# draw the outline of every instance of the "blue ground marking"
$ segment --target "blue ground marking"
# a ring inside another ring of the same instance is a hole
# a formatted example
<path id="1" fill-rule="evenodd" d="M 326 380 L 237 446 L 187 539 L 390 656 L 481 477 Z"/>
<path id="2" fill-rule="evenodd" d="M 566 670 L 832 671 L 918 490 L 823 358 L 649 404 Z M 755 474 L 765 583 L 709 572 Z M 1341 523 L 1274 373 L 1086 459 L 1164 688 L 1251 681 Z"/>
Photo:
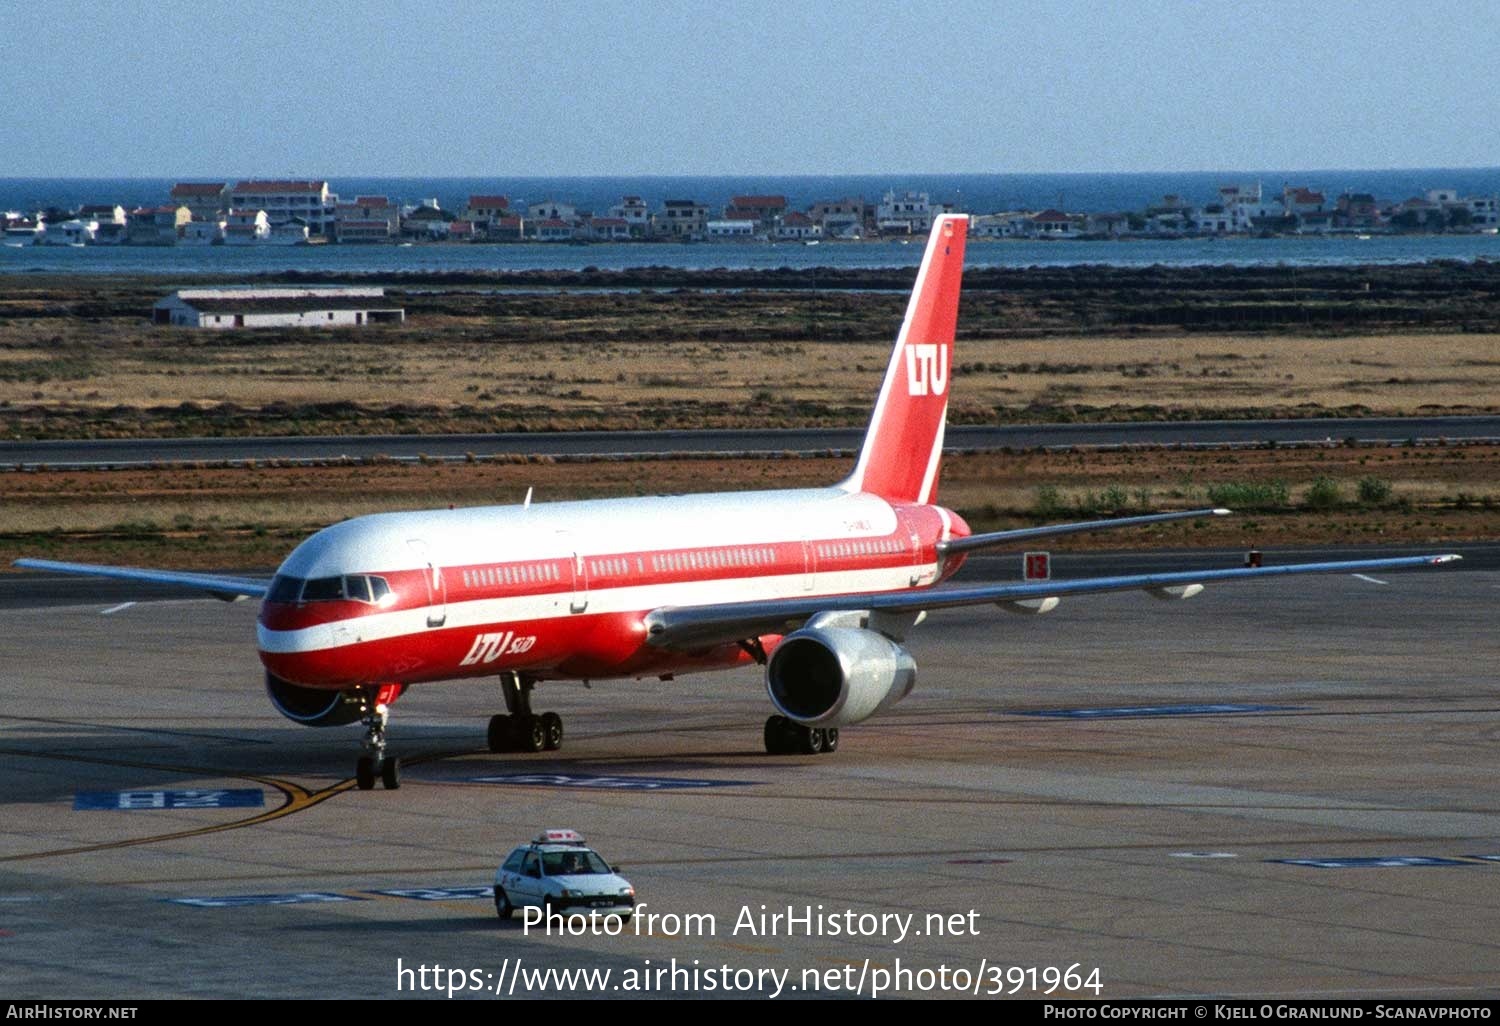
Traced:
<path id="1" fill-rule="evenodd" d="M 264 791 L 256 789 L 179 790 L 95 791 L 75 792 L 74 810 L 131 810 L 246 808 L 264 806 Z"/>
<path id="2" fill-rule="evenodd" d="M 494 775 L 469 778 L 469 782 L 506 785 L 617 790 L 665 790 L 744 786 L 752 786 L 760 783 L 753 781 L 692 779 L 633 776 L 616 776 L 531 773 Z"/>
<path id="3" fill-rule="evenodd" d="M 1265 860 L 1270 862 L 1324 869 L 1355 868 L 1391 868 L 1463 866 L 1473 864 L 1455 859 L 1419 856 L 1384 856 L 1378 857 L 1276 859 Z"/>
<path id="4" fill-rule="evenodd" d="M 494 893 L 493 885 L 461 886 L 416 888 L 399 888 L 372 890 L 365 893 L 384 896 L 424 901 L 490 899 Z"/>
<path id="5" fill-rule="evenodd" d="M 1283 711 L 1297 711 L 1300 707 L 1254 704 L 1184 704 L 1159 706 L 1134 706 L 1020 711 L 1018 715 L 1038 717 L 1083 719 L 1236 714 Z"/>
<path id="6" fill-rule="evenodd" d="M 364 901 L 370 899 L 333 892 L 298 892 L 300 893 L 241 895 L 175 898 L 162 899 L 167 902 L 201 908 L 233 908 L 260 905 L 280 905 Z"/>

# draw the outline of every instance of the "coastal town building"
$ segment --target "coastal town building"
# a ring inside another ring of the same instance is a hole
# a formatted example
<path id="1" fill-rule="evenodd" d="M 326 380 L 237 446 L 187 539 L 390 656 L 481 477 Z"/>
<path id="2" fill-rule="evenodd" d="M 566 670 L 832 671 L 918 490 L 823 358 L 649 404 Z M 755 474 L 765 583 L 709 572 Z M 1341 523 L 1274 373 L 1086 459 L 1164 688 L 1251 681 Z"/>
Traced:
<path id="1" fill-rule="evenodd" d="M 169 204 L 158 207 L 133 210 L 129 214 L 125 241 L 131 245 L 175 245 L 179 238 L 181 227 L 191 221 L 191 212 L 186 205 L 175 206 Z"/>
<path id="2" fill-rule="evenodd" d="M 778 239 L 797 240 L 807 241 L 821 238 L 823 231 L 822 226 L 816 224 L 809 215 L 798 211 L 791 211 L 783 216 L 774 233 Z"/>
<path id="3" fill-rule="evenodd" d="M 1343 228 L 1357 230 L 1370 230 L 1380 227 L 1382 223 L 1379 205 L 1370 193 L 1343 193 L 1336 201 L 1336 226 Z"/>
<path id="4" fill-rule="evenodd" d="M 570 226 L 578 222 L 579 215 L 578 210 L 574 205 L 553 200 L 549 200 L 527 205 L 527 220 L 540 221 L 554 220 L 566 222 Z"/>
<path id="5" fill-rule="evenodd" d="M 487 235 L 489 231 L 497 221 L 511 214 L 509 198 L 503 195 L 487 194 L 483 195 L 471 194 L 462 215 L 464 219 L 473 222 L 478 230 Z"/>
<path id="6" fill-rule="evenodd" d="M 448 234 L 448 227 L 455 219 L 450 213 L 439 208 L 434 203 L 417 207 L 404 213 L 401 219 L 400 231 L 403 236 L 415 239 L 432 240 L 445 239 Z"/>
<path id="7" fill-rule="evenodd" d="M 861 197 L 847 197 L 837 200 L 818 201 L 812 204 L 807 213 L 813 222 L 821 227 L 824 236 L 832 238 L 858 238 L 869 226 L 870 206 Z"/>
<path id="8" fill-rule="evenodd" d="M 236 209 L 257 209 L 265 211 L 271 225 L 281 225 L 295 220 L 306 226 L 311 234 L 332 238 L 335 232 L 337 196 L 329 191 L 327 182 L 322 180 L 252 180 L 238 181 L 229 193 L 229 207 Z"/>
<path id="9" fill-rule="evenodd" d="M 169 200 L 174 205 L 184 205 L 188 207 L 193 219 L 212 220 L 228 207 L 228 185 L 224 182 L 178 182 L 170 189 Z"/>
<path id="10" fill-rule="evenodd" d="M 3 220 L 3 234 L 4 242 L 10 245 L 29 245 L 37 242 L 45 229 L 45 221 L 40 218 L 29 218 L 17 212 L 9 212 Z"/>
<path id="11" fill-rule="evenodd" d="M 705 234 L 708 239 L 717 241 L 732 240 L 747 240 L 756 237 L 757 221 L 744 217 L 733 219 L 717 219 L 706 222 Z"/>
<path id="12" fill-rule="evenodd" d="M 575 237 L 573 225 L 569 222 L 558 218 L 547 218 L 536 222 L 536 240 L 544 242 L 565 242 L 570 241 Z"/>
<path id="13" fill-rule="evenodd" d="M 900 193 L 888 189 L 877 208 L 876 225 L 881 234 L 915 234 L 929 232 L 933 216 L 949 211 L 952 206 L 945 204 L 932 204 L 929 193 L 908 191 Z"/>
<path id="14" fill-rule="evenodd" d="M 258 287 L 253 288 L 193 288 L 179 290 L 153 304 L 152 318 L 153 324 L 215 329 L 283 327 L 354 327 L 380 323 L 402 323 L 405 319 L 405 310 L 386 301 L 383 287 Z"/>
<path id="15" fill-rule="evenodd" d="M 337 242 L 381 242 L 390 240 L 399 232 L 400 222 L 399 210 L 388 196 L 357 196 L 352 203 L 336 203 L 335 208 L 334 237 Z"/>
<path id="16" fill-rule="evenodd" d="M 127 221 L 127 215 L 124 207 L 117 204 L 90 204 L 80 207 L 76 214 L 77 219 L 85 221 L 92 221 L 100 226 L 111 224 L 123 227 Z"/>
<path id="17" fill-rule="evenodd" d="M 629 224 L 624 218 L 616 217 L 594 217 L 589 220 L 586 227 L 586 238 L 595 241 L 623 241 L 631 238 L 631 228 Z"/>
<path id="18" fill-rule="evenodd" d="M 1082 233 L 1084 219 L 1055 209 L 1049 209 L 1033 215 L 1029 218 L 1031 236 L 1041 238 L 1063 238 L 1072 237 Z"/>
<path id="19" fill-rule="evenodd" d="M 669 199 L 664 201 L 664 207 L 653 222 L 654 233 L 659 236 L 677 239 L 698 239 L 704 236 L 708 219 L 708 207 L 693 200 L 683 199 Z"/>
<path id="20" fill-rule="evenodd" d="M 500 218 L 490 227 L 488 238 L 493 241 L 520 241 L 524 238 L 525 220 L 518 214 Z"/>
<path id="21" fill-rule="evenodd" d="M 1323 193 L 1302 187 L 1286 187 L 1283 191 L 1283 205 L 1285 214 L 1290 217 L 1300 218 L 1304 215 L 1324 212 L 1326 199 Z"/>
<path id="22" fill-rule="evenodd" d="M 47 223 L 37 239 L 41 244 L 57 246 L 83 246 L 93 242 L 98 229 L 98 222 L 73 218 L 58 222 Z"/>
<path id="23" fill-rule="evenodd" d="M 610 208 L 609 217 L 623 219 L 628 226 L 631 238 L 643 238 L 649 234 L 650 224 L 650 214 L 648 206 L 641 196 L 629 195 L 622 197 L 621 201 Z"/>
<path id="24" fill-rule="evenodd" d="M 757 222 L 760 230 L 767 233 L 773 231 L 787 209 L 788 204 L 785 195 L 743 195 L 732 197 L 724 212 L 724 220 L 748 219 Z"/>
<path id="25" fill-rule="evenodd" d="M 185 245 L 207 245 L 223 243 L 227 223 L 222 217 L 214 217 L 210 219 L 194 219 L 181 226 L 178 242 Z"/>
<path id="26" fill-rule="evenodd" d="M 268 215 L 264 210 L 239 210 L 231 209 L 225 217 L 224 242 L 231 245 L 240 245 L 267 241 L 270 237 L 271 227 Z"/>

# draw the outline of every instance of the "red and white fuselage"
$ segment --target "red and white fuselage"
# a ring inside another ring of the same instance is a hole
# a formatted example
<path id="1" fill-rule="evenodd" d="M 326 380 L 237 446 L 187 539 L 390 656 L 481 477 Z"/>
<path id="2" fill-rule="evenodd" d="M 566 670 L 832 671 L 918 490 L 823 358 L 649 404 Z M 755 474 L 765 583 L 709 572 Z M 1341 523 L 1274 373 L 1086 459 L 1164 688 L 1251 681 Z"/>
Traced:
<path id="1" fill-rule="evenodd" d="M 879 496 L 837 488 L 620 499 L 373 515 L 349 520 L 316 533 L 290 554 L 262 606 L 257 635 L 262 661 L 275 676 L 308 687 L 340 689 L 386 682 L 407 684 L 515 671 L 533 680 L 642 676 L 737 665 L 752 658 L 740 645 L 722 645 L 688 655 L 647 645 L 644 616 L 657 608 L 925 588 L 958 569 L 962 557 L 939 558 L 937 543 L 969 533 L 959 517 L 926 503 L 893 503 Z M 356 579 L 332 598 L 277 600 L 300 582 L 325 582 L 317 594 L 333 594 L 332 579 Z M 385 588 L 360 586 L 358 578 L 382 580 Z"/>

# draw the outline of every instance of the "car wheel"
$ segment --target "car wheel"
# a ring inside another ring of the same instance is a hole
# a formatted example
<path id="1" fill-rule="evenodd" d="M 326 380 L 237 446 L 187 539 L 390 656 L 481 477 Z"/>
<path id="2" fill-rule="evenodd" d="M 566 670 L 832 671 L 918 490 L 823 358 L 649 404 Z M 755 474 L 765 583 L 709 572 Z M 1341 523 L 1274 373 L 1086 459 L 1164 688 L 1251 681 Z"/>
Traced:
<path id="1" fill-rule="evenodd" d="M 494 890 L 494 900 L 498 917 L 502 920 L 510 920 L 515 910 L 503 888 L 496 886 Z"/>

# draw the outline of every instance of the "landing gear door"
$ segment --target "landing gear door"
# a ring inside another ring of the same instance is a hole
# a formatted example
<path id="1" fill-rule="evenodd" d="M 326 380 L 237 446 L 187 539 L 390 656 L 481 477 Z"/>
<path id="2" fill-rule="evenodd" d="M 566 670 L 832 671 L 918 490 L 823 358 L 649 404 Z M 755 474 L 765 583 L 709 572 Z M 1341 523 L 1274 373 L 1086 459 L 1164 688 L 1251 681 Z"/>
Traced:
<path id="1" fill-rule="evenodd" d="M 427 544 L 419 539 L 410 539 L 408 544 L 423 566 L 423 579 L 426 587 L 427 609 L 426 623 L 429 628 L 442 627 L 446 621 L 446 584 L 441 571 L 429 554 Z"/>

